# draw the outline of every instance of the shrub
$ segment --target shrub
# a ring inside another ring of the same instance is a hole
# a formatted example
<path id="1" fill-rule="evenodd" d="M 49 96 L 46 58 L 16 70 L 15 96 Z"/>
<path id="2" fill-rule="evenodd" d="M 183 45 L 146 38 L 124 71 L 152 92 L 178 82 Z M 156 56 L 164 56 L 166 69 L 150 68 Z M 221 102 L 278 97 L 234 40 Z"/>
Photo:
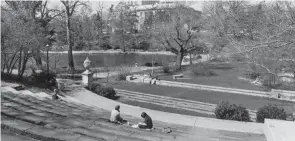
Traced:
<path id="1" fill-rule="evenodd" d="M 260 73 L 256 72 L 252 72 L 247 75 L 249 75 L 251 79 L 255 79 L 260 76 Z"/>
<path id="2" fill-rule="evenodd" d="M 155 61 L 153 66 L 151 62 L 147 62 L 146 64 L 145 62 L 145 66 L 150 67 L 152 67 L 155 66 L 153 67 L 160 66 L 160 64 L 156 62 Z"/>
<path id="3" fill-rule="evenodd" d="M 116 97 L 116 91 L 112 87 L 107 85 L 103 85 L 99 83 L 95 82 L 92 82 L 89 86 L 89 88 L 88 89 L 93 92 L 101 96 L 111 99 L 115 99 Z"/>
<path id="4" fill-rule="evenodd" d="M 205 64 L 199 63 L 200 64 L 196 64 L 194 65 L 190 68 L 192 73 L 196 75 L 197 76 L 214 76 L 215 74 L 213 71 L 208 68 Z"/>
<path id="5" fill-rule="evenodd" d="M 142 50 L 147 51 L 150 47 L 150 43 L 146 41 L 144 41 L 140 43 L 138 48 Z"/>
<path id="6" fill-rule="evenodd" d="M 126 80 L 126 76 L 130 75 L 131 74 L 131 70 L 130 69 L 132 68 L 124 67 L 119 67 L 118 70 L 118 74 L 116 80 L 120 81 L 125 80 Z"/>
<path id="7" fill-rule="evenodd" d="M 222 102 L 218 104 L 214 112 L 217 118 L 220 119 L 224 119 L 240 121 L 250 121 L 250 118 L 248 110 L 244 107 L 233 104 L 229 104 L 228 102 Z"/>
<path id="8" fill-rule="evenodd" d="M 10 82 L 15 82 L 24 84 L 24 85 L 37 87 L 53 89 L 57 87 L 56 75 L 53 73 L 44 73 L 46 72 L 36 73 L 36 72 L 31 75 L 32 76 L 27 76 L 19 77 L 18 75 L 12 74 L 8 74 L 1 72 L 1 80 L 4 80 Z"/>
<path id="9" fill-rule="evenodd" d="M 114 48 L 114 50 L 120 49 L 120 46 L 116 45 Z"/>
<path id="10" fill-rule="evenodd" d="M 56 75 L 57 74 L 52 73 L 48 73 L 43 71 L 39 73 L 34 72 L 36 73 L 34 73 L 29 77 L 31 81 L 31 83 L 38 85 L 41 85 L 47 87 L 55 87 L 57 86 Z"/>
<path id="11" fill-rule="evenodd" d="M 104 43 L 99 46 L 104 50 L 112 49 L 112 46 L 107 43 Z"/>
<path id="12" fill-rule="evenodd" d="M 170 69 L 169 65 L 164 65 L 163 68 L 163 72 L 166 73 L 170 73 Z"/>
<path id="13" fill-rule="evenodd" d="M 264 119 L 266 118 L 273 119 L 277 119 L 286 120 L 287 116 L 287 114 L 283 108 L 279 108 L 275 105 L 273 105 L 269 104 L 269 105 L 264 106 L 261 108 L 259 108 L 256 114 L 256 116 L 257 122 L 264 123 Z"/>

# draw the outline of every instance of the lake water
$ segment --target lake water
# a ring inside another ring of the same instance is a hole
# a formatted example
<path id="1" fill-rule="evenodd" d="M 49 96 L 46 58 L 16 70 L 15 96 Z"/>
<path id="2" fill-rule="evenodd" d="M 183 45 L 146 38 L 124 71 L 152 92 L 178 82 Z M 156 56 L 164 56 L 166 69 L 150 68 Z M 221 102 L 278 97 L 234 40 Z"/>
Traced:
<path id="1" fill-rule="evenodd" d="M 93 67 L 103 67 L 105 66 L 114 67 L 122 65 L 133 65 L 138 62 L 138 66 L 142 66 L 146 63 L 148 62 L 152 62 L 152 57 L 159 64 L 167 64 L 172 62 L 176 60 L 176 56 L 172 55 L 156 54 L 154 55 L 150 54 L 146 54 L 126 53 L 94 53 L 90 54 L 86 53 L 81 53 L 77 54 L 73 54 L 75 66 L 77 68 L 81 68 L 83 67 L 83 63 L 87 56 L 89 58 Z M 52 63 L 53 65 L 54 60 L 58 60 L 55 62 L 57 63 L 57 67 L 66 67 L 68 63 L 68 55 L 66 54 L 52 54 L 52 52 L 49 56 Z"/>

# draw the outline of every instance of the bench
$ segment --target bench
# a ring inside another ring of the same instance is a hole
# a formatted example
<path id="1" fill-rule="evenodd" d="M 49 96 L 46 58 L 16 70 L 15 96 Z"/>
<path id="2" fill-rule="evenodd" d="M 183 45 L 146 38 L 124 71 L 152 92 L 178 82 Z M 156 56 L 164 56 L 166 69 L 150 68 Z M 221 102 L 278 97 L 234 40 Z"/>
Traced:
<path id="1" fill-rule="evenodd" d="M 183 74 L 179 74 L 177 75 L 173 75 L 173 79 L 182 78 L 183 78 Z"/>

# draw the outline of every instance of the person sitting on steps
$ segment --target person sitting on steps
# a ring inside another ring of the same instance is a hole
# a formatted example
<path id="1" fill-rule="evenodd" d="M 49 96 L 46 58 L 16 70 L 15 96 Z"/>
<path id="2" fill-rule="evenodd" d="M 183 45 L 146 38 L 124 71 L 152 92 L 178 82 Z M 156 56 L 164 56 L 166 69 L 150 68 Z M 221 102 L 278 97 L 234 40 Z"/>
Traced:
<path id="1" fill-rule="evenodd" d="M 123 123 L 127 122 L 125 119 L 124 121 L 122 117 L 121 119 L 120 112 L 120 106 L 118 105 L 116 105 L 114 110 L 112 110 L 110 120 L 109 121 L 113 123 L 123 124 Z"/>
<path id="2" fill-rule="evenodd" d="M 58 95 L 59 92 L 58 89 L 54 89 L 54 94 L 52 96 L 52 100 L 60 100 L 59 96 Z"/>
<path id="3" fill-rule="evenodd" d="M 141 114 L 142 119 L 143 117 L 144 119 L 143 123 L 139 123 L 138 126 L 140 129 L 152 129 L 153 128 L 153 124 L 152 120 L 150 116 L 144 112 Z"/>

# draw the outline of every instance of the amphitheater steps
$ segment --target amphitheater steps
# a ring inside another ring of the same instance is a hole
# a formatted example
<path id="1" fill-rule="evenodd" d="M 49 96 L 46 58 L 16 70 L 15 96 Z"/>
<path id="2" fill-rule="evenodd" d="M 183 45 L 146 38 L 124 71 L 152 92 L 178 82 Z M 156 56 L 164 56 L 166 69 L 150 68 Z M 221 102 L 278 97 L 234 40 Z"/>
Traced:
<path id="1" fill-rule="evenodd" d="M 2 118 L 1 129 L 7 133 L 6 137 L 12 136 L 16 133 L 22 135 L 30 140 L 44 140 L 49 141 L 53 140 L 57 141 L 62 140 L 121 140 L 129 141 L 148 140 L 174 140 L 176 133 L 179 137 L 180 132 L 174 130 L 172 134 L 167 134 L 159 132 L 153 132 L 135 129 L 125 126 L 116 125 L 106 122 L 106 119 L 109 118 L 109 112 L 101 110 L 93 110 L 93 108 L 63 101 L 56 101 L 46 98 L 41 98 L 41 99 L 27 95 L 15 94 L 6 92 L 1 94 L 1 108 Z M 129 121 L 139 121 L 139 119 L 133 120 L 133 117 L 126 117 Z M 158 125 L 163 127 L 167 126 L 159 123 Z"/>
<path id="2" fill-rule="evenodd" d="M 169 97 L 165 96 L 161 96 L 150 94 L 137 92 L 124 90 L 120 89 L 116 89 L 117 93 L 117 95 L 125 97 L 127 97 L 129 101 L 130 100 L 135 101 L 152 104 L 167 107 L 181 109 L 195 112 L 210 115 L 215 115 L 214 113 L 215 107 L 216 109 L 216 104 L 213 104 L 195 101 L 182 99 Z M 252 121 L 256 121 L 256 112 L 257 111 L 248 109 Z"/>
<path id="3" fill-rule="evenodd" d="M 12 133 L 2 130 L 1 133 L 1 140 L 4 141 L 39 141 L 31 138 L 27 138 L 29 137 L 19 135 Z"/>

